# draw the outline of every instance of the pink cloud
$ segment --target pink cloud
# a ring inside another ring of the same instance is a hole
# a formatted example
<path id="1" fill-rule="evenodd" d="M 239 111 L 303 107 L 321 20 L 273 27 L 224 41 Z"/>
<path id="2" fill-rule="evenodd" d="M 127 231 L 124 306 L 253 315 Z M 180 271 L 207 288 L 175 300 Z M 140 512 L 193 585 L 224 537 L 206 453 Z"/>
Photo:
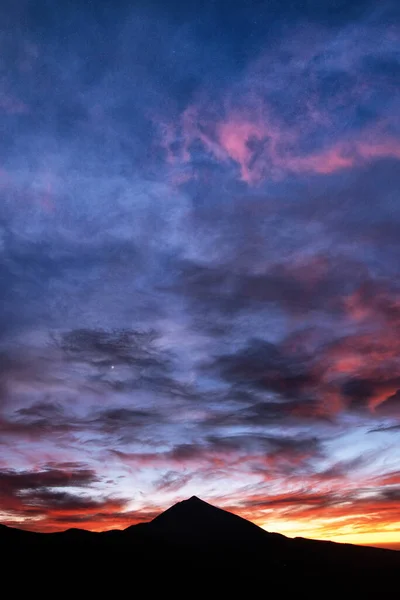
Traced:
<path id="1" fill-rule="evenodd" d="M 281 140 L 282 136 L 282 132 L 260 119 L 256 123 L 239 115 L 234 115 L 232 118 L 221 123 L 217 127 L 217 132 L 219 143 L 228 157 L 237 163 L 240 167 L 241 179 L 251 184 L 257 182 L 262 179 L 266 171 L 272 171 L 279 160 L 277 146 Z M 259 141 L 261 151 L 258 157 L 253 145 Z M 264 159 L 268 157 L 267 161 Z"/>
<path id="2" fill-rule="evenodd" d="M 351 167 L 354 165 L 354 158 L 349 156 L 344 156 L 343 149 L 339 146 L 334 146 L 318 153 L 302 156 L 290 156 L 283 158 L 281 166 L 284 169 L 298 173 L 309 172 L 309 173 L 326 174 L 330 174 L 343 169 Z"/>
<path id="3" fill-rule="evenodd" d="M 388 138 L 384 139 L 379 139 L 368 141 L 361 141 L 357 143 L 357 153 L 360 159 L 367 161 L 375 159 L 388 157 L 398 159 L 400 160 L 400 141 L 392 138 Z"/>
<path id="4" fill-rule="evenodd" d="M 317 151 L 306 153 L 300 145 L 310 132 L 314 130 L 315 123 L 307 129 L 302 123 L 289 127 L 275 118 L 271 118 L 269 108 L 260 98 L 256 101 L 250 96 L 243 100 L 243 108 L 232 110 L 226 102 L 224 115 L 220 117 L 212 116 L 200 105 L 190 105 L 182 114 L 177 124 L 160 124 L 161 136 L 160 144 L 165 149 L 167 163 L 176 165 L 191 163 L 193 144 L 200 144 L 216 161 L 227 164 L 230 160 L 238 166 L 241 180 L 255 186 L 266 179 L 278 180 L 290 173 L 300 174 L 304 173 L 327 175 L 346 169 L 362 165 L 370 161 L 388 157 L 400 159 L 400 141 L 387 135 L 376 126 L 371 130 L 359 132 L 352 138 L 326 145 Z M 326 129 L 326 123 L 319 118 L 318 126 Z"/>

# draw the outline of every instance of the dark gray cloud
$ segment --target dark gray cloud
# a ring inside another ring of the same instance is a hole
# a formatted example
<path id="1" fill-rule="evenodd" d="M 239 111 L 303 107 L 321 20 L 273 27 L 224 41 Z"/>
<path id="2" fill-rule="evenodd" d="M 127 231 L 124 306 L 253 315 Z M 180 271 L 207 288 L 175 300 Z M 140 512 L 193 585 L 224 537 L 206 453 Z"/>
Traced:
<path id="1" fill-rule="evenodd" d="M 80 486 L 87 486 L 99 480 L 93 470 L 85 468 L 77 468 L 76 464 L 73 471 L 62 470 L 53 468 L 41 470 L 35 472 L 23 471 L 2 471 L 0 475 L 3 490 L 17 491 L 53 487 Z"/>
<path id="2" fill-rule="evenodd" d="M 385 426 L 381 426 L 370 430 L 369 433 L 391 432 L 395 433 L 400 430 L 400 423 L 398 424 L 391 425 Z"/>
<path id="3" fill-rule="evenodd" d="M 121 510 L 127 501 L 102 495 L 101 497 L 93 491 L 92 486 L 100 481 L 95 471 L 77 463 L 48 465 L 48 467 L 35 471 L 22 471 L 4 470 L 0 471 L 0 498 L 3 515 L 17 515 L 19 519 L 25 519 L 28 524 L 32 518 L 34 523 L 37 519 L 45 521 L 50 519 L 61 525 L 68 520 L 73 522 L 88 521 L 106 509 L 109 517 Z"/>
<path id="4" fill-rule="evenodd" d="M 60 340 L 60 347 L 70 358 L 102 367 L 109 367 L 117 365 L 133 367 L 144 370 L 161 369 L 167 370 L 169 365 L 166 352 L 162 358 L 161 352 L 154 349 L 154 343 L 157 338 L 156 332 L 124 330 L 109 331 L 88 329 L 72 331 L 65 333 Z"/>
<path id="5" fill-rule="evenodd" d="M 355 409 L 367 409 L 370 401 L 376 396 L 388 395 L 376 408 L 379 415 L 395 415 L 399 411 L 400 395 L 397 390 L 395 394 L 391 394 L 392 390 L 400 389 L 400 377 L 383 377 L 380 379 L 366 379 L 356 378 L 346 381 L 343 386 L 343 391 L 344 395 L 349 401 L 350 408 Z"/>
<path id="6" fill-rule="evenodd" d="M 400 487 L 398 486 L 399 487 L 394 487 L 387 489 L 381 491 L 381 497 L 386 500 L 394 502 L 398 502 L 400 499 Z"/>
<path id="7" fill-rule="evenodd" d="M 164 491 L 178 491 L 182 488 L 193 478 L 193 474 L 189 473 L 185 474 L 175 471 L 168 471 L 155 483 L 157 490 Z"/>
<path id="8" fill-rule="evenodd" d="M 312 360 L 306 356 L 297 356 L 284 351 L 280 346 L 261 339 L 253 339 L 248 342 L 247 346 L 232 354 L 218 356 L 210 365 L 210 369 L 229 383 L 246 388 L 274 393 L 283 399 L 289 400 L 298 399 L 305 397 L 309 401 L 318 380 L 312 369 Z M 266 411 L 273 407 L 265 403 L 264 407 Z M 258 410 L 263 411 L 263 404 L 258 404 Z"/>

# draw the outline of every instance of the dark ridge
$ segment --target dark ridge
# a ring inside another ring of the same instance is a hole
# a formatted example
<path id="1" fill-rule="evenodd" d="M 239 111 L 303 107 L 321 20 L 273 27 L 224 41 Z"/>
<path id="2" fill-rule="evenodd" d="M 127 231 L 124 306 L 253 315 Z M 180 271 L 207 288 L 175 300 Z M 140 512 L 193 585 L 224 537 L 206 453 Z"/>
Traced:
<path id="1" fill-rule="evenodd" d="M 134 573 L 134 580 L 140 591 L 144 585 L 151 595 L 155 585 L 190 580 L 190 594 L 197 592 L 200 583 L 211 587 L 203 592 L 209 596 L 216 581 L 225 590 L 239 591 L 238 585 L 245 584 L 247 596 L 250 585 L 257 589 L 264 589 L 266 585 L 279 586 L 280 591 L 313 594 L 320 598 L 321 584 L 331 592 L 334 584 L 348 591 L 352 585 L 360 598 L 362 589 L 370 595 L 373 582 L 378 582 L 380 595 L 385 586 L 398 584 L 400 569 L 400 552 L 389 550 L 297 538 L 291 539 L 279 534 L 271 533 L 240 517 L 193 496 L 170 507 L 150 522 L 133 525 L 124 530 L 112 530 L 100 534 L 74 528 L 59 533 L 41 534 L 20 530 L 12 527 L 0 526 L 0 548 L 2 552 L 3 584 L 8 569 L 17 568 L 20 574 L 32 568 L 33 574 L 29 582 L 38 582 L 38 574 L 50 573 L 54 580 L 86 583 L 91 590 L 95 584 L 103 594 L 106 583 L 112 587 L 109 593 L 115 594 L 114 587 L 120 582 L 125 594 L 127 573 Z"/>

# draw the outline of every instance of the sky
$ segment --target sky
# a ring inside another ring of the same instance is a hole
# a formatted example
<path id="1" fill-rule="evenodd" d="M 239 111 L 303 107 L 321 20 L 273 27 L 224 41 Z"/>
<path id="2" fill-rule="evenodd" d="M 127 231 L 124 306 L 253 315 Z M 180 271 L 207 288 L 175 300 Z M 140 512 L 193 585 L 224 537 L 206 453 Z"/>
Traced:
<path id="1" fill-rule="evenodd" d="M 0 7 L 0 523 L 45 532 L 77 527 L 99 531 L 147 521 L 172 504 L 193 495 L 245 517 L 268 530 L 288 535 L 400 548 L 400 18 L 398 2 L 243 1 L 141 1 L 137 2 L 13 0 Z"/>

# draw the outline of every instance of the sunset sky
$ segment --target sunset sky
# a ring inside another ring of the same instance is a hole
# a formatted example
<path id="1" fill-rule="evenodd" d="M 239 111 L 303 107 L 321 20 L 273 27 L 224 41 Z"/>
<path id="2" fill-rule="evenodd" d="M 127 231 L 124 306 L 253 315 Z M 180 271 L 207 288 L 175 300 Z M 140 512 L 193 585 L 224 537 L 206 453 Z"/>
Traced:
<path id="1" fill-rule="evenodd" d="M 0 5 L 0 522 L 40 532 L 80 527 L 99 531 L 148 520 L 172 504 L 193 495 L 249 519 L 269 530 L 289 535 L 400 548 L 400 19 L 398 2 L 249 0 L 236 2 L 205 0 L 77 1 L 14 0 Z"/>

